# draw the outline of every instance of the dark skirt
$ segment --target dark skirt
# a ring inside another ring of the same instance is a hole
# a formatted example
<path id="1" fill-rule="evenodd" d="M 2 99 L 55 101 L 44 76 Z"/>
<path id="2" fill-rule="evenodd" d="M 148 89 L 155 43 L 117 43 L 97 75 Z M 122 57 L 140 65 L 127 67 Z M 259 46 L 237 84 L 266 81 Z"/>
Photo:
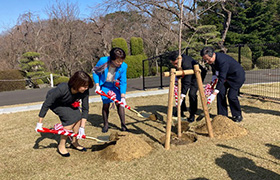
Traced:
<path id="1" fill-rule="evenodd" d="M 66 126 L 71 125 L 77 122 L 82 119 L 82 115 L 80 110 L 79 108 L 75 108 L 67 106 L 59 106 L 52 109 L 51 109 L 55 114 L 59 116 L 60 119 L 63 126 Z"/>

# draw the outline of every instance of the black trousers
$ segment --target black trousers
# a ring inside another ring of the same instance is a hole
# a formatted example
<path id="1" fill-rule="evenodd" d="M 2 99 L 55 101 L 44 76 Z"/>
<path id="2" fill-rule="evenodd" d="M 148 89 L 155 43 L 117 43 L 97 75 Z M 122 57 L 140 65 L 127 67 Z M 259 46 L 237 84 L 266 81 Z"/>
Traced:
<path id="1" fill-rule="evenodd" d="M 189 108 L 189 112 L 191 116 L 195 115 L 197 111 L 198 102 L 197 99 L 197 95 L 198 87 L 194 86 L 190 86 L 189 93 L 188 91 L 189 103 L 190 107 Z M 187 98 L 184 98 L 183 102 L 182 100 L 181 109 L 183 111 L 187 111 L 187 106 L 186 108 L 185 99 Z"/>
<path id="2" fill-rule="evenodd" d="M 227 100 L 228 98 L 229 105 L 231 112 L 232 116 L 241 116 L 241 109 L 240 104 L 238 98 L 239 89 L 233 88 L 231 88 L 229 84 L 226 82 L 225 82 L 223 87 L 220 91 L 217 96 L 217 103 L 218 115 L 221 115 L 228 116 L 227 104 Z M 227 99 L 226 97 L 227 94 Z"/>

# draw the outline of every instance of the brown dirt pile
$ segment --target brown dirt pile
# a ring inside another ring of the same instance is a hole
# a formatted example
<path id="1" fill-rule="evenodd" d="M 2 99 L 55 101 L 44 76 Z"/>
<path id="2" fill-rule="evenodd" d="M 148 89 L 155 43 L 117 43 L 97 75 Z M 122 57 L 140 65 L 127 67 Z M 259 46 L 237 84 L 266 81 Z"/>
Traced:
<path id="1" fill-rule="evenodd" d="M 133 134 L 129 133 L 119 133 L 118 136 L 118 140 L 117 140 L 115 145 L 111 145 L 107 147 L 100 152 L 101 153 L 101 157 L 107 160 L 128 161 L 146 156 L 147 155 L 151 152 L 153 148 L 144 140 L 138 135 Z"/>
<path id="2" fill-rule="evenodd" d="M 248 133 L 246 129 L 240 126 L 236 123 L 234 122 L 230 119 L 225 116 L 219 115 L 217 115 L 212 121 L 211 123 L 212 125 L 214 137 L 218 139 L 230 139 L 236 137 L 244 136 Z M 203 125 L 195 128 L 195 132 L 198 134 L 208 134 L 208 132 L 206 124 Z"/>

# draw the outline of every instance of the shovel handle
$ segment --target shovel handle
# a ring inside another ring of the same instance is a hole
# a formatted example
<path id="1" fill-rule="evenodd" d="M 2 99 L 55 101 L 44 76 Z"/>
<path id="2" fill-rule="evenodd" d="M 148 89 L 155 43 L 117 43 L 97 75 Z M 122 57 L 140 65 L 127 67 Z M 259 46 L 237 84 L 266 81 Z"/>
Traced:
<path id="1" fill-rule="evenodd" d="M 141 114 L 134 109 L 127 105 L 125 105 L 121 102 L 119 101 L 115 98 L 111 96 L 110 96 L 103 91 L 99 91 L 101 92 L 95 92 L 98 94 L 106 97 L 121 105 L 122 107 L 126 108 L 131 111 L 135 113 L 140 117 L 143 117 Z"/>
<path id="2" fill-rule="evenodd" d="M 70 132 L 66 133 L 63 132 L 61 134 L 60 131 L 52 129 L 44 128 L 43 126 L 43 130 L 38 129 L 37 132 L 45 133 L 49 133 L 63 135 L 72 137 L 76 137 L 79 135 L 74 133 L 68 133 Z M 90 139 L 94 140 L 98 142 L 110 142 L 108 141 L 100 140 L 100 139 L 84 135 L 81 137 L 84 139 Z"/>

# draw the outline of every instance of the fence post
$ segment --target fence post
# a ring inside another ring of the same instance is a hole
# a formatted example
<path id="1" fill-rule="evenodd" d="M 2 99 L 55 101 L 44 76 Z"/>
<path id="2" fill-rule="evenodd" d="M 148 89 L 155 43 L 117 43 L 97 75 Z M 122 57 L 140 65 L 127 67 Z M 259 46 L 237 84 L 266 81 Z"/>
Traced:
<path id="1" fill-rule="evenodd" d="M 239 44 L 238 47 L 238 61 L 240 65 L 241 63 L 241 46 L 243 45 Z"/>
<path id="2" fill-rule="evenodd" d="M 53 84 L 53 74 L 51 72 L 50 77 L 50 79 L 51 87 L 55 86 Z"/>
<path id="3" fill-rule="evenodd" d="M 144 61 L 146 60 L 142 60 L 142 66 L 143 80 L 143 90 L 145 90 L 145 74 L 144 71 L 145 73 L 144 66 Z"/>
<path id="4" fill-rule="evenodd" d="M 162 70 L 162 58 L 160 58 L 160 89 L 163 89 L 163 85 L 162 78 L 163 75 Z"/>

